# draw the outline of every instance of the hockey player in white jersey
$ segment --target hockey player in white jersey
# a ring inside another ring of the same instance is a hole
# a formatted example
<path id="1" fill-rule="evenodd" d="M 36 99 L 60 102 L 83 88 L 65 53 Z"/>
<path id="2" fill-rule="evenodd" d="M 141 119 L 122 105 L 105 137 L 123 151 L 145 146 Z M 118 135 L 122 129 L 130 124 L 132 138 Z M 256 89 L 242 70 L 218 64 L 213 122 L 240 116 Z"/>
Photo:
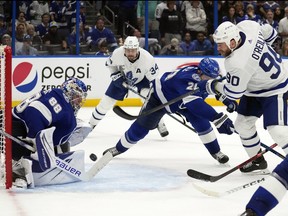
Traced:
<path id="1" fill-rule="evenodd" d="M 273 140 L 288 154 L 288 118 L 287 113 L 288 85 L 288 73 L 279 54 L 274 51 L 271 45 L 277 36 L 277 32 L 269 25 L 260 25 L 253 21 L 243 21 L 236 25 L 229 22 L 223 22 L 216 30 L 213 36 L 215 42 L 218 46 L 218 52 L 225 57 L 225 66 L 227 74 L 227 82 L 210 81 L 199 84 L 200 89 L 211 94 L 218 92 L 233 100 L 240 99 L 238 110 L 238 114 L 234 125 L 241 138 L 242 144 L 250 157 L 256 155 L 260 151 L 260 139 L 257 133 L 255 124 L 256 120 L 263 116 L 263 125 L 268 131 Z M 260 216 L 264 215 L 278 204 L 288 189 L 288 160 L 286 157 L 273 171 L 271 177 L 261 186 L 256 191 L 246 207 L 247 210 L 241 215 L 252 216 Z M 248 164 L 241 169 L 242 172 L 249 172 L 263 170 L 268 166 L 263 156 Z"/>
<path id="2" fill-rule="evenodd" d="M 123 100 L 128 92 L 128 87 L 133 89 L 138 92 L 145 97 L 147 97 L 150 87 L 150 83 L 157 77 L 159 73 L 159 69 L 153 57 L 150 53 L 143 49 L 139 47 L 139 43 L 137 37 L 133 36 L 129 36 L 125 39 L 124 46 L 117 48 L 107 60 L 106 65 L 109 69 L 111 73 L 111 78 L 112 80 L 102 99 L 93 112 L 89 122 L 93 129 L 105 116 L 108 111 L 112 109 L 115 104 L 117 100 Z M 157 128 L 161 136 L 164 137 L 168 135 L 169 133 L 162 118 L 159 123 Z"/>

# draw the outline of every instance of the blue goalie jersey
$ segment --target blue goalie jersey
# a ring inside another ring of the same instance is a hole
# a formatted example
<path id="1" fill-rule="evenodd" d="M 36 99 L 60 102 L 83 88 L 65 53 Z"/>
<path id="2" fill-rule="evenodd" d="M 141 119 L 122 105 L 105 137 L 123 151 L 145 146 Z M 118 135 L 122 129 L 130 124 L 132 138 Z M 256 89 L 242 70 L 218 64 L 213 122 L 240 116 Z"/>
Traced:
<path id="1" fill-rule="evenodd" d="M 41 91 L 33 95 L 22 102 L 12 110 L 13 118 L 23 121 L 26 127 L 27 133 L 27 138 L 32 139 L 36 137 L 37 133 L 44 129 L 49 128 L 55 126 L 56 128 L 53 135 L 53 142 L 54 146 L 56 146 L 66 142 L 73 131 L 76 127 L 77 124 L 73 109 L 67 97 L 66 97 L 61 89 L 55 89 L 57 88 L 47 91 Z"/>

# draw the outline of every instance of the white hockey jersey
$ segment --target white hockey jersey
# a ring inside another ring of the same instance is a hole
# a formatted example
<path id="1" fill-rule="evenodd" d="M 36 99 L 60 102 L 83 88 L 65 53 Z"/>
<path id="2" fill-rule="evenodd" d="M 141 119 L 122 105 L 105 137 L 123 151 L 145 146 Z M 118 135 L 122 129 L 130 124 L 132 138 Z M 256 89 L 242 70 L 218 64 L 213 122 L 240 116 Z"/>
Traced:
<path id="1" fill-rule="evenodd" d="M 239 99 L 243 95 L 255 97 L 264 97 L 286 92 L 288 89 L 288 70 L 284 66 L 283 62 L 279 54 L 275 52 L 269 43 L 276 35 L 272 27 L 269 34 L 269 28 L 265 28 L 254 21 L 242 21 L 236 26 L 239 28 L 242 41 L 240 47 L 237 48 L 226 58 L 224 63 L 227 74 L 227 83 L 224 85 L 223 90 L 225 95 L 234 100 Z"/>
<path id="2" fill-rule="evenodd" d="M 145 77 L 150 81 L 154 80 L 158 75 L 159 73 L 159 69 L 156 63 L 154 58 L 150 53 L 145 50 L 141 48 L 139 48 L 139 54 L 138 58 L 134 63 L 130 62 L 124 54 L 124 48 L 123 46 L 116 49 L 115 49 L 111 56 L 110 56 L 106 62 L 106 66 L 110 69 L 111 73 L 118 72 L 116 71 L 121 71 L 124 75 L 128 81 L 129 83 L 133 85 L 138 83 Z"/>

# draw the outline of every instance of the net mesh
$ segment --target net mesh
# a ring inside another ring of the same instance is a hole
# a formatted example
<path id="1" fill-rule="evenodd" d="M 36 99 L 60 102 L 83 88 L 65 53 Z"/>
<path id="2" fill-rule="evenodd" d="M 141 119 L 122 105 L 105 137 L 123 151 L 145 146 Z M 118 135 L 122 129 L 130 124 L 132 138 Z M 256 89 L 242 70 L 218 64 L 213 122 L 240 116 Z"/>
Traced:
<path id="1" fill-rule="evenodd" d="M 4 63 L 5 55 L 4 50 L 2 46 L 0 46 L 0 74 L 1 72 L 0 77 L 0 129 L 5 128 L 5 73 L 1 71 L 5 70 L 5 64 L 2 63 Z M 0 153 L 1 151 L 0 158 L 0 174 L 1 172 L 0 183 L 1 187 L 4 187 L 5 185 L 6 174 L 5 159 L 5 138 L 1 133 L 0 135 Z"/>
<path id="2" fill-rule="evenodd" d="M 9 133 L 11 133 L 12 129 L 11 122 L 11 108 L 12 104 L 11 93 L 11 65 L 12 55 L 11 48 L 7 46 L 0 46 L 0 129 Z M 12 162 L 11 155 L 11 141 L 6 138 L 0 133 L 0 188 L 11 188 L 12 169 L 11 160 Z"/>

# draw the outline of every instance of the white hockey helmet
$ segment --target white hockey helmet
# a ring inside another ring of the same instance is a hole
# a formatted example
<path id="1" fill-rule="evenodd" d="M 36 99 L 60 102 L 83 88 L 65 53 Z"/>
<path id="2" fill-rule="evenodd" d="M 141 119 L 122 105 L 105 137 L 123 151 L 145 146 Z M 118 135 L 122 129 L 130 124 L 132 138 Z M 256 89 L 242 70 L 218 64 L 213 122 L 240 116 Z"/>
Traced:
<path id="1" fill-rule="evenodd" d="M 124 44 L 124 48 L 127 49 L 137 49 L 138 52 L 139 48 L 139 42 L 137 37 L 135 36 L 129 36 L 125 39 Z"/>
<path id="2" fill-rule="evenodd" d="M 213 35 L 214 42 L 217 43 L 226 43 L 226 44 L 231 51 L 233 51 L 233 50 L 230 46 L 230 42 L 233 38 L 236 42 L 236 46 L 237 46 L 240 39 L 240 35 L 238 27 L 236 25 L 229 21 L 224 21 L 226 22 L 221 23 L 215 31 Z"/>

